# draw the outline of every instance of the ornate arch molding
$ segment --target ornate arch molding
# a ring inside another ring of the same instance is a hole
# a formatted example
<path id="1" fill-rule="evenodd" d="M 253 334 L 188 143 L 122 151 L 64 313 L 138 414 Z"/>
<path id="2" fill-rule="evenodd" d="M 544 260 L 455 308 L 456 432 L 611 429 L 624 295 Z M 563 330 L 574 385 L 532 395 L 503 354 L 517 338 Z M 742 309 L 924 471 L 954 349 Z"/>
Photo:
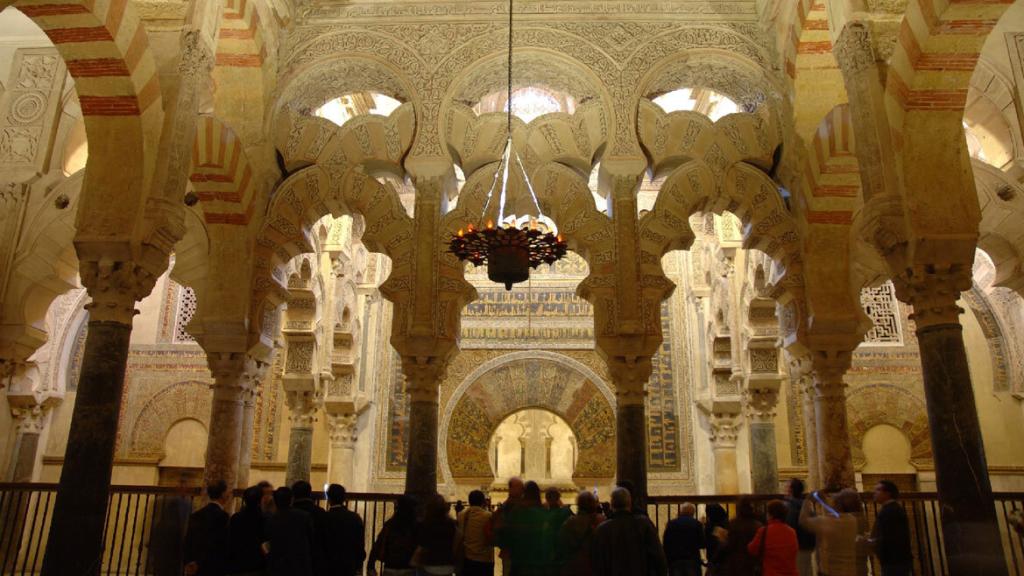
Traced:
<path id="1" fill-rule="evenodd" d="M 164 441 L 169 430 L 177 422 L 186 418 L 199 420 L 208 430 L 211 424 L 209 420 L 211 397 L 209 384 L 195 381 L 184 381 L 172 384 L 156 394 L 145 403 L 134 420 L 127 423 L 125 436 L 129 440 L 125 448 L 126 456 L 140 458 L 162 458 L 164 454 Z"/>
<path id="2" fill-rule="evenodd" d="M 912 393 L 896 385 L 888 384 L 872 384 L 852 389 L 847 398 L 849 426 L 854 464 L 858 468 L 863 467 L 866 461 L 863 451 L 863 442 L 865 434 L 873 427 L 884 424 L 892 426 L 902 431 L 911 445 L 911 463 L 918 468 L 932 463 L 932 450 L 926 409 L 923 401 Z"/>
<path id="3" fill-rule="evenodd" d="M 980 58 L 970 79 L 969 90 L 977 93 L 997 110 L 1009 137 L 1010 142 L 1001 142 L 1010 153 L 1012 159 L 1024 156 L 1024 145 L 1020 122 L 1016 112 L 1014 101 L 1015 89 L 1012 80 L 1008 79 L 992 64 L 985 58 Z M 969 104 L 964 111 L 965 120 L 969 120 L 972 114 L 972 109 Z"/>
<path id="4" fill-rule="evenodd" d="M 1024 188 L 1015 182 L 999 169 L 976 159 L 971 160 L 982 217 L 979 227 L 979 234 L 978 246 L 991 258 L 995 268 L 995 277 L 992 285 L 1013 289 L 1019 293 L 1024 293 L 1024 241 L 1019 239 L 1019 223 L 1024 215 Z"/>
<path id="5" fill-rule="evenodd" d="M 992 364 L 993 376 L 992 383 L 993 391 L 1002 392 L 1019 390 L 1016 382 L 1011 386 L 1011 381 L 1019 380 L 1019 376 L 1013 372 L 1013 359 L 1007 345 L 1009 343 L 998 316 L 993 309 L 988 297 L 976 282 L 971 289 L 961 294 L 978 321 L 985 338 Z"/>
<path id="6" fill-rule="evenodd" d="M 560 354 L 543 351 L 521 351 L 500 356 L 482 364 L 461 381 L 445 405 L 439 429 L 439 463 L 446 483 L 452 485 L 455 478 L 488 478 L 493 474 L 487 452 L 490 436 L 505 417 L 524 408 L 542 408 L 559 415 L 569 424 L 577 438 L 580 451 L 575 476 L 590 478 L 609 478 L 615 475 L 613 461 L 607 454 L 615 450 L 614 433 L 614 393 L 603 379 L 582 363 Z M 485 387 L 484 378 L 490 378 Z"/>

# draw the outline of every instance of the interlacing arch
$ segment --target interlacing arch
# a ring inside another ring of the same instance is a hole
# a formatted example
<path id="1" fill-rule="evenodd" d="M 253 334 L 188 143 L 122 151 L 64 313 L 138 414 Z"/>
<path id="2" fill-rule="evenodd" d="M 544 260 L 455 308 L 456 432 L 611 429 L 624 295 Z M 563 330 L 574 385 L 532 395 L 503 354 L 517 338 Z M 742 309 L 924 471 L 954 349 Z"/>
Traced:
<path id="1" fill-rule="evenodd" d="M 399 107 L 388 117 L 369 115 L 354 118 L 341 127 L 320 118 L 289 115 L 279 128 L 279 149 L 287 152 L 283 160 L 288 170 L 296 170 L 277 190 L 267 209 L 267 216 L 257 237 L 254 256 L 252 316 L 259 334 L 266 310 L 283 303 L 286 281 L 281 270 L 294 256 L 313 251 L 312 227 L 325 215 L 361 214 L 367 223 L 361 242 L 370 250 L 390 256 L 394 264 L 391 275 L 381 287 L 381 292 L 401 310 L 411 289 L 413 224 L 392 185 L 377 181 L 374 174 L 404 175 L 402 161 L 412 142 L 415 129 L 415 119 L 411 103 Z"/>
<path id="2" fill-rule="evenodd" d="M 667 114 L 647 99 L 640 101 L 640 141 L 650 159 L 652 172 L 657 176 L 666 175 L 653 209 L 640 220 L 640 235 L 644 264 L 660 263 L 661 256 L 669 250 L 689 247 L 695 237 L 687 222 L 694 212 L 733 212 L 744 224 L 744 247 L 761 250 L 773 258 L 777 265 L 773 280 L 777 287 L 795 296 L 801 293 L 803 280 L 800 238 L 795 221 L 778 192 L 778 186 L 763 172 L 770 163 L 775 144 L 765 120 L 757 115 L 742 113 L 729 115 L 714 123 L 701 114 L 683 111 Z"/>
<path id="3" fill-rule="evenodd" d="M 90 146 L 82 202 L 77 223 L 79 236 L 129 236 L 136 225 L 137 216 L 150 188 L 163 116 L 157 67 L 150 51 L 148 37 L 130 0 L 71 1 L 61 0 L 31 0 L 11 3 L 0 1 L 0 10 L 12 4 L 37 24 L 55 45 L 75 82 Z M 118 211 L 108 210 L 111 205 L 118 205 Z"/>

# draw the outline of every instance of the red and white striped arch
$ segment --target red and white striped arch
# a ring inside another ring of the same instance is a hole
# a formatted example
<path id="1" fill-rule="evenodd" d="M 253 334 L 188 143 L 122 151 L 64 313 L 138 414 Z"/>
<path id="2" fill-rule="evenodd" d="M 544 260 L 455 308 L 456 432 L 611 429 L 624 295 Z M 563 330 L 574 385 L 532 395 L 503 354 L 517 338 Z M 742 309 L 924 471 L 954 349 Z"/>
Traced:
<path id="1" fill-rule="evenodd" d="M 206 224 L 247 225 L 251 219 L 254 202 L 255 175 L 240 140 L 232 129 L 213 116 L 205 115 L 198 120 L 193 153 L 190 180 L 194 191 L 200 199 Z"/>
<path id="2" fill-rule="evenodd" d="M 986 39 L 1006 9 L 1012 5 L 1015 0 L 910 0 L 900 29 L 896 48 L 890 62 L 886 84 L 887 106 L 891 123 L 895 131 L 900 131 L 909 112 L 963 112 L 970 80 Z M 898 148 L 903 142 L 898 132 L 895 137 Z"/>
<path id="3" fill-rule="evenodd" d="M 240 68 L 261 68 L 265 60 L 266 50 L 260 20 L 260 16 L 255 3 L 248 0 L 226 0 L 219 32 L 216 59 L 216 66 Z"/>
<path id="4" fill-rule="evenodd" d="M 849 106 L 845 103 L 834 107 L 822 120 L 809 146 L 804 173 L 805 179 L 805 189 L 809 191 L 814 200 L 805 214 L 808 223 L 848 224 L 852 222 L 853 206 L 860 195 L 860 176 Z"/>

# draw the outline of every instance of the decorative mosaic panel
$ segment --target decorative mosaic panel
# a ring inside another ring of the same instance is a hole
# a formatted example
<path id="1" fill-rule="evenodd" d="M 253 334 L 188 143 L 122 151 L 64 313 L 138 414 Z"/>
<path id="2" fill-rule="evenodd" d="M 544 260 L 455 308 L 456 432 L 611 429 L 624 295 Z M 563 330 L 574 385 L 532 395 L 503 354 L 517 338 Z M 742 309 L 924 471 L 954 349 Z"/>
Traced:
<path id="1" fill-rule="evenodd" d="M 648 386 L 648 394 L 646 401 L 648 419 L 647 432 L 649 444 L 648 463 L 650 471 L 679 471 L 679 424 L 675 382 L 674 377 L 676 373 L 672 351 L 672 339 L 669 304 L 666 300 L 661 306 L 661 321 L 664 338 L 659 350 L 652 359 L 652 373 Z"/>
<path id="2" fill-rule="evenodd" d="M 866 313 L 872 321 L 873 326 L 864 337 L 863 344 L 867 346 L 878 345 L 901 345 L 903 341 L 899 318 L 899 306 L 896 298 L 894 286 L 891 282 L 887 282 L 877 287 L 861 289 L 861 303 Z"/>
<path id="3" fill-rule="evenodd" d="M 593 311 L 589 303 L 575 295 L 575 283 L 561 282 L 556 284 L 508 291 L 492 284 L 477 287 L 479 298 L 467 306 L 463 312 L 461 328 L 461 348 L 524 349 L 544 348 L 549 349 L 592 349 L 594 341 Z"/>

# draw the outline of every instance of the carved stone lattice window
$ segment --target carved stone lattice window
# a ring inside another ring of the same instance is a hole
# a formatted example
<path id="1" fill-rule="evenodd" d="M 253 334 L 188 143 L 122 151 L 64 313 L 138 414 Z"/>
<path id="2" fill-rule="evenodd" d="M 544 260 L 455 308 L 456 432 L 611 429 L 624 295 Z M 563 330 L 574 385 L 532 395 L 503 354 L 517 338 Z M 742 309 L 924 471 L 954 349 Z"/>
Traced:
<path id="1" fill-rule="evenodd" d="M 874 288 L 866 288 L 861 291 L 861 303 L 866 313 L 872 321 L 873 326 L 864 337 L 863 345 L 872 346 L 897 346 L 903 344 L 903 338 L 899 315 L 899 306 L 896 298 L 894 286 L 890 281 Z"/>
<path id="2" fill-rule="evenodd" d="M 175 320 L 173 340 L 176 343 L 195 342 L 194 338 L 187 332 L 186 327 L 196 312 L 197 302 L 195 291 L 189 287 L 182 287 L 179 291 L 178 303 Z"/>

